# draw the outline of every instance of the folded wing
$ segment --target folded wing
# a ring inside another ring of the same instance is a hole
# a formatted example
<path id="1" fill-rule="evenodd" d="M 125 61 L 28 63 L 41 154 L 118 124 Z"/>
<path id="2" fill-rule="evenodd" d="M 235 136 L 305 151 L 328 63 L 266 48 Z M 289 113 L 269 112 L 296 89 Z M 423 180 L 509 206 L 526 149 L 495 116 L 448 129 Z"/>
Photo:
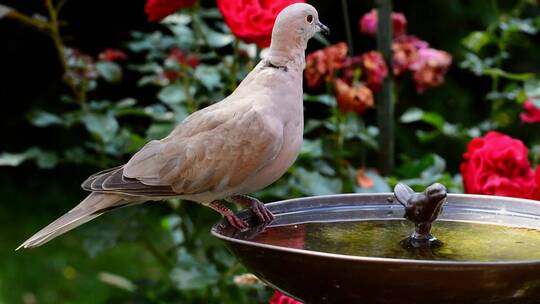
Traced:
<path id="1" fill-rule="evenodd" d="M 249 108 L 244 111 L 236 111 L 229 109 L 198 112 L 178 126 L 169 136 L 159 141 L 151 141 L 132 157 L 126 165 L 111 169 L 92 175 L 82 184 L 83 188 L 90 191 L 119 193 L 138 196 L 161 197 L 196 194 L 212 191 L 220 191 L 227 188 L 233 188 L 240 185 L 261 169 L 277 156 L 283 143 L 283 127 L 280 121 L 261 114 L 255 109 Z"/>

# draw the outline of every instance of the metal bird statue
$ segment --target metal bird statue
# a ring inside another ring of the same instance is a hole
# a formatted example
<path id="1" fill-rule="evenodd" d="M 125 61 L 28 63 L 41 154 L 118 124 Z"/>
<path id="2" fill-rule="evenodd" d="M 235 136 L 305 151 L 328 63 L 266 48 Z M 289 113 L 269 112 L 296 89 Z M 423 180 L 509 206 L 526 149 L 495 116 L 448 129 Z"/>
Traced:
<path id="1" fill-rule="evenodd" d="M 394 189 L 394 194 L 398 202 L 405 207 L 405 213 L 404 217 L 415 224 L 415 231 L 410 237 L 402 241 L 402 245 L 406 247 L 433 247 L 440 246 L 442 243 L 435 238 L 431 233 L 431 228 L 432 224 L 442 211 L 442 206 L 446 200 L 447 194 L 446 187 L 439 183 L 436 183 L 430 186 L 422 193 L 416 193 L 408 186 L 402 183 L 398 183 Z"/>

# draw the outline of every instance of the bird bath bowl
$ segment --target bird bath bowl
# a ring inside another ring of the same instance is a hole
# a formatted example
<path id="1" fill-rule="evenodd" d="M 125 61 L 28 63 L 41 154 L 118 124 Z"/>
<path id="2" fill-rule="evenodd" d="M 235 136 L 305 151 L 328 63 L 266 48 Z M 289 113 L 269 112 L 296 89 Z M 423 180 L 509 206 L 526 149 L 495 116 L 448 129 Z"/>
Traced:
<path id="1" fill-rule="evenodd" d="M 223 219 L 212 228 L 213 235 L 223 240 L 235 256 L 251 271 L 270 286 L 306 303 L 528 303 L 540 303 L 540 203 L 528 200 L 489 196 L 448 194 L 441 214 L 433 226 L 433 233 L 443 244 L 431 249 L 406 248 L 399 243 L 414 230 L 415 225 L 404 220 L 404 208 L 396 200 L 393 193 L 376 194 L 350 194 L 293 199 L 265 205 L 277 216 L 269 226 L 253 226 L 245 231 L 236 231 Z M 252 224 L 254 219 L 249 211 L 239 212 L 239 217 Z"/>

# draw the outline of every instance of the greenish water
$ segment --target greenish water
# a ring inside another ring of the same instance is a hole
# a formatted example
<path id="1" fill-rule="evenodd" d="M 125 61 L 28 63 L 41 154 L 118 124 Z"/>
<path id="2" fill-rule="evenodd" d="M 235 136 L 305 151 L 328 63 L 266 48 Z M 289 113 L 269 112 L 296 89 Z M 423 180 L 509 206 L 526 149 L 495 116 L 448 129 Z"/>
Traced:
<path id="1" fill-rule="evenodd" d="M 417 251 L 410 251 L 402 248 L 398 243 L 413 231 L 413 225 L 405 220 L 376 220 L 368 221 L 325 223 L 314 223 L 268 228 L 250 240 L 252 241 L 281 246 L 331 253 L 360 256 L 414 259 L 448 260 L 459 261 L 498 261 L 521 260 L 540 260 L 540 230 L 512 227 L 497 225 L 450 221 L 437 221 L 434 225 L 432 233 L 444 243 L 442 247 L 429 250 Z"/>

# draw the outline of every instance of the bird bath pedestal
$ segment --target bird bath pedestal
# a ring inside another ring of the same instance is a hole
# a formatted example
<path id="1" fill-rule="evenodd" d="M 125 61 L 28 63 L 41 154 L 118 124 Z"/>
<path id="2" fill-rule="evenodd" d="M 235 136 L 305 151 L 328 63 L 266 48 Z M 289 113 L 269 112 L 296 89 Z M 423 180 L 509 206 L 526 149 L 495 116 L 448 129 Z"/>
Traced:
<path id="1" fill-rule="evenodd" d="M 224 241 L 235 256 L 251 271 L 269 285 L 306 303 L 506 303 L 540 303 L 540 203 L 528 200 L 500 197 L 457 194 L 448 194 L 442 185 L 433 185 L 422 193 L 416 193 L 404 185 L 398 185 L 393 193 L 371 194 L 349 194 L 295 199 L 266 204 L 276 217 L 269 226 L 256 226 L 249 211 L 240 212 L 239 216 L 251 224 L 249 230 L 237 231 L 223 220 L 213 226 L 212 233 Z M 437 222 L 430 224 L 438 216 Z M 403 216 L 412 222 L 404 221 Z"/>

